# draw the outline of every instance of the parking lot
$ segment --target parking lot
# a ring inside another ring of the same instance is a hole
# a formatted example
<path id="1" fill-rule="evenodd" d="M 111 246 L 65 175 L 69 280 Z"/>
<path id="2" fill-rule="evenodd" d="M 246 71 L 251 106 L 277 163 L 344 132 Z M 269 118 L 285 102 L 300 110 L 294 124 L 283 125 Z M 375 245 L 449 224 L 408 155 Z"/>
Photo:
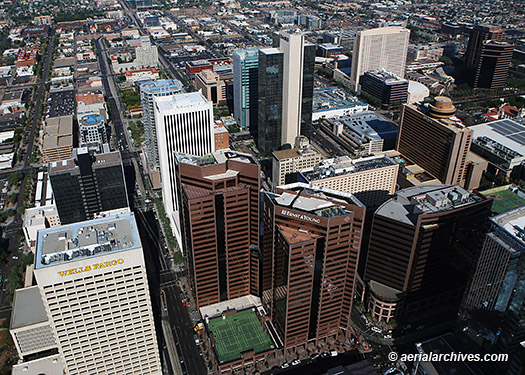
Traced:
<path id="1" fill-rule="evenodd" d="M 48 104 L 48 109 L 46 114 L 49 117 L 55 117 L 60 116 L 71 115 L 75 113 L 75 109 L 76 103 L 75 95 L 73 90 L 66 90 L 64 91 L 57 91 L 49 93 Z"/>

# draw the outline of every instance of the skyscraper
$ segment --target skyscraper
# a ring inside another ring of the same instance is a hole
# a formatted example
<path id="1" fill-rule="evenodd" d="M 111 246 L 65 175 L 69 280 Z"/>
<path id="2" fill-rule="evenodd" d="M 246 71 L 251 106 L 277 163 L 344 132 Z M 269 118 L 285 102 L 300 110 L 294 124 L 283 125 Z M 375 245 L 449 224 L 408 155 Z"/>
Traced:
<path id="1" fill-rule="evenodd" d="M 349 324 L 365 208 L 359 201 L 349 194 L 299 183 L 279 187 L 276 193 L 265 192 L 264 221 L 263 304 L 285 349 L 293 348 L 307 343 L 348 334 Z"/>
<path id="2" fill-rule="evenodd" d="M 151 169 L 158 169 L 160 165 L 158 150 L 157 134 L 155 121 L 154 108 L 154 97 L 173 95 L 183 92 L 183 86 L 180 81 L 168 79 L 168 80 L 148 81 L 140 84 L 141 99 L 143 114 L 143 122 L 144 126 L 146 154 L 148 160 L 148 164 Z"/>
<path id="3" fill-rule="evenodd" d="M 295 142 L 295 138 L 300 135 L 311 136 L 312 106 L 313 101 L 314 69 L 316 45 L 306 44 L 305 35 L 298 30 L 287 30 L 281 32 L 279 36 L 279 48 L 283 55 L 283 110 L 281 144 L 289 144 L 293 146 Z"/>
<path id="4" fill-rule="evenodd" d="M 465 187 L 468 169 L 467 157 L 472 139 L 472 130 L 463 125 L 461 121 L 454 116 L 456 109 L 448 97 L 436 97 L 433 103 L 418 106 L 411 104 L 403 106 L 397 145 L 397 150 L 411 161 L 419 165 L 444 184 L 457 184 Z"/>
<path id="5" fill-rule="evenodd" d="M 166 213 L 171 222 L 174 235 L 182 249 L 179 200 L 177 193 L 176 176 L 177 153 L 183 153 L 196 156 L 201 156 L 209 154 L 215 151 L 214 135 L 213 104 L 205 99 L 201 92 L 180 94 L 158 97 L 154 97 L 154 111 L 157 133 L 162 189 L 162 197 Z"/>
<path id="6" fill-rule="evenodd" d="M 38 234 L 34 273 L 52 331 L 67 374 L 73 375 L 94 374 L 162 374 L 142 247 L 136 222 L 132 213 L 128 213 L 42 230 Z M 42 303 L 34 300 L 34 304 Z"/>
<path id="7" fill-rule="evenodd" d="M 286 30 L 275 36 L 275 45 L 279 48 L 267 48 L 259 50 L 259 91 L 258 106 L 259 116 L 258 120 L 257 141 L 259 150 L 265 155 L 269 155 L 284 144 L 294 145 L 295 139 L 298 135 L 312 136 L 312 126 L 313 80 L 315 56 L 315 45 L 306 44 L 304 34 L 297 30 Z"/>
<path id="8" fill-rule="evenodd" d="M 198 307 L 201 307 L 250 294 L 260 295 L 259 278 L 259 220 L 260 168 L 257 162 L 252 156 L 227 150 L 200 157 L 194 157 L 182 154 L 177 154 L 177 177 L 181 200 L 183 237 L 188 259 L 188 268 Z"/>
<path id="9" fill-rule="evenodd" d="M 237 125 L 243 130 L 249 130 L 253 134 L 257 134 L 257 121 L 258 115 L 257 111 L 258 97 L 258 74 L 259 54 L 258 49 L 235 50 L 233 55 L 234 90 L 233 94 L 234 98 L 234 115 Z"/>
<path id="10" fill-rule="evenodd" d="M 123 169 L 120 153 L 116 152 L 92 155 L 84 148 L 76 149 L 76 156 L 72 159 L 49 163 L 49 177 L 55 199 L 55 203 L 61 223 L 66 224 L 92 219 L 97 213 L 121 208 L 129 207 Z"/>
<path id="11" fill-rule="evenodd" d="M 506 42 L 506 33 L 501 26 L 477 25 L 470 30 L 469 40 L 465 56 L 465 65 L 473 70 L 473 79 L 472 84 L 474 88 L 489 88 L 491 89 L 504 87 L 513 52 L 514 45 Z"/>
<path id="12" fill-rule="evenodd" d="M 492 202 L 478 195 L 470 193 L 458 186 L 442 185 L 428 185 L 408 188 L 398 191 L 394 197 L 379 207 L 374 214 L 364 278 L 369 288 L 368 308 L 375 319 L 390 319 L 395 316 L 400 316 L 406 319 L 414 319 L 432 314 L 444 319 L 455 317 L 459 310 L 461 300 L 478 258 L 481 244 Z"/>
<path id="13" fill-rule="evenodd" d="M 283 53 L 275 48 L 265 48 L 259 50 L 258 95 L 258 115 L 257 138 L 257 147 L 262 154 L 266 155 L 277 149 L 281 146 L 281 139 L 283 112 Z"/>
<path id="14" fill-rule="evenodd" d="M 483 43 L 481 51 L 480 60 L 475 72 L 473 87 L 476 88 L 484 88 L 493 89 L 505 87 L 508 70 L 513 56 L 514 44 L 502 41 L 489 40 Z"/>
<path id="15" fill-rule="evenodd" d="M 404 77 L 408 48 L 410 30 L 402 27 L 392 26 L 393 27 L 375 28 L 358 32 L 355 37 L 351 73 L 351 81 L 354 86 L 354 90 L 358 91 L 360 77 L 367 71 L 376 72 L 383 69 L 400 77 Z"/>
<path id="16" fill-rule="evenodd" d="M 468 45 L 465 54 L 465 62 L 467 67 L 474 68 L 478 66 L 480 59 L 484 42 L 490 40 L 505 42 L 506 34 L 501 26 L 477 25 L 470 29 Z"/>
<path id="17" fill-rule="evenodd" d="M 495 338 L 490 346 L 491 352 L 506 353 L 510 355 L 508 361 L 493 364 L 492 373 L 505 374 L 520 374 L 520 353 L 521 344 L 525 339 L 525 328 L 523 324 L 523 317 L 525 310 L 525 207 L 521 207 L 490 218 L 492 226 L 490 232 L 486 234 L 485 239 L 469 291 L 464 302 L 467 313 L 476 319 L 476 323 L 483 322 L 483 331 L 492 332 L 484 336 Z"/>

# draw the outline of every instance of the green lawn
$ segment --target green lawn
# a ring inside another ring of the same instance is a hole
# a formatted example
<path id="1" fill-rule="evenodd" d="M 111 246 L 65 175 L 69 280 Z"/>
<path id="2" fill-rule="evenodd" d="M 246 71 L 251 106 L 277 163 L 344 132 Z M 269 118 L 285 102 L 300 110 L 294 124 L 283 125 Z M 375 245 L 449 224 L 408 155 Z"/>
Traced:
<path id="1" fill-rule="evenodd" d="M 213 333 L 216 343 L 217 354 L 220 362 L 228 362 L 240 358 L 242 353 L 253 350 L 256 353 L 268 350 L 274 347 L 268 335 L 263 329 L 254 311 L 250 310 L 246 310 L 229 316 L 224 319 L 220 317 L 210 320 L 208 324 L 208 329 Z"/>
<path id="2" fill-rule="evenodd" d="M 486 196 L 490 197 L 494 197 L 493 205 L 492 206 L 492 210 L 498 214 L 506 212 L 512 209 L 520 207 L 525 205 L 525 199 L 519 197 L 518 195 L 507 189 L 502 191 L 488 194 Z"/>

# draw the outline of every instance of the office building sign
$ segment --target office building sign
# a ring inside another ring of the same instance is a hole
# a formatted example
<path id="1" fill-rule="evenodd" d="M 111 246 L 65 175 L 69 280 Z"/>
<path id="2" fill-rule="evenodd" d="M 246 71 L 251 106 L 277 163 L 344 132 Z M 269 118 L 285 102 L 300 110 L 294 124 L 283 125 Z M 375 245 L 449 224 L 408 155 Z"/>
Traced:
<path id="1" fill-rule="evenodd" d="M 58 271 L 57 274 L 62 277 L 87 272 L 92 270 L 96 270 L 114 266 L 123 264 L 124 260 L 120 258 L 116 260 L 108 261 L 101 263 L 95 263 L 92 265 L 83 266 L 63 271 Z"/>
<path id="2" fill-rule="evenodd" d="M 321 222 L 320 218 L 317 218 L 293 212 L 286 210 L 281 210 L 281 215 L 289 216 L 289 217 L 300 220 L 307 221 L 315 223 L 320 224 Z"/>

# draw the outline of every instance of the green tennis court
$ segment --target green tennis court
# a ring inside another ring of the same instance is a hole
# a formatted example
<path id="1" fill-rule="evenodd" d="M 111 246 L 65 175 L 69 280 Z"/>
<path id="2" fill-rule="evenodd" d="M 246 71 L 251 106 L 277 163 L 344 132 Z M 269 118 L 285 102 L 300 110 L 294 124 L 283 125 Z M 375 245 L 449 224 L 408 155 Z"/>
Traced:
<path id="1" fill-rule="evenodd" d="M 220 317 L 210 320 L 208 324 L 208 328 L 213 334 L 215 338 L 217 354 L 220 362 L 226 362 L 240 358 L 242 353 L 251 350 L 257 353 L 273 348 L 272 342 L 267 334 L 263 329 L 254 311 L 246 310 L 229 316 L 224 319 Z"/>

